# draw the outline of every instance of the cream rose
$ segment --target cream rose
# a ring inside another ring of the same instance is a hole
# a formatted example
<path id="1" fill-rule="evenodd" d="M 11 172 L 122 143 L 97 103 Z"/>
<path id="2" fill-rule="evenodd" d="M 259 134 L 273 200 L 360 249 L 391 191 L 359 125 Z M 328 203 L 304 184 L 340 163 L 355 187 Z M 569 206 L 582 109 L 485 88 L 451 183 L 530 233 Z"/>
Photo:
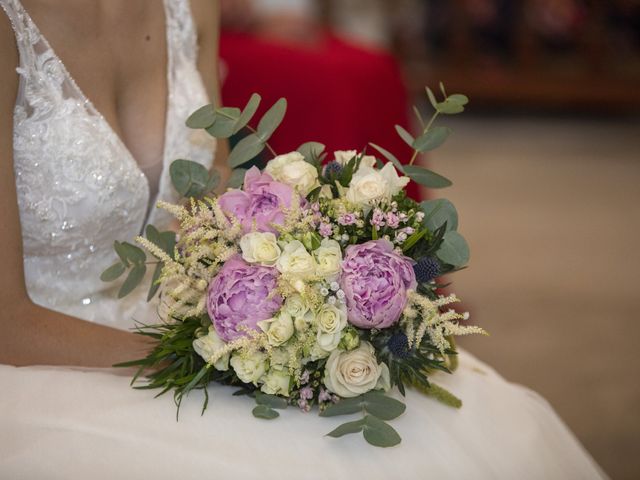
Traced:
<path id="1" fill-rule="evenodd" d="M 313 253 L 317 266 L 317 274 L 326 279 L 336 279 L 341 270 L 342 258 L 342 251 L 339 243 L 334 240 L 325 238 L 322 241 L 320 246 Z"/>
<path id="2" fill-rule="evenodd" d="M 272 160 L 266 165 L 265 170 L 268 173 L 276 180 L 291 186 L 298 190 L 300 194 L 306 196 L 308 193 L 319 185 L 318 178 L 318 173 L 315 167 L 304 160 L 304 156 L 297 152 L 292 152 L 287 154 L 278 156 Z"/>
<path id="3" fill-rule="evenodd" d="M 266 266 L 273 266 L 280 256 L 281 250 L 273 233 L 269 232 L 252 232 L 246 234 L 241 238 L 239 243 L 242 251 L 242 258 L 249 263 L 257 263 Z"/>
<path id="4" fill-rule="evenodd" d="M 297 240 L 293 240 L 285 245 L 280 257 L 276 263 L 276 267 L 281 273 L 304 278 L 309 278 L 315 275 L 316 267 L 316 263 L 312 255 L 309 253 L 301 242 Z"/>
<path id="5" fill-rule="evenodd" d="M 334 333 L 326 333 L 318 330 L 316 341 L 318 347 L 321 351 L 315 350 L 316 355 L 320 354 L 319 357 L 326 357 L 329 353 L 334 351 L 338 346 L 341 340 L 342 330 Z"/>
<path id="6" fill-rule="evenodd" d="M 270 345 L 275 346 L 280 346 L 290 339 L 294 332 L 293 318 L 288 313 L 284 312 L 280 312 L 278 316 L 270 319 L 257 322 L 257 324 L 266 334 Z"/>
<path id="7" fill-rule="evenodd" d="M 267 394 L 289 396 L 291 378 L 287 371 L 279 369 L 273 368 L 268 372 L 263 379 L 263 384 L 261 388 L 261 391 Z"/>
<path id="8" fill-rule="evenodd" d="M 346 308 L 338 308 L 329 304 L 324 304 L 316 314 L 316 319 L 318 330 L 324 333 L 333 334 L 342 331 L 347 325 L 347 315 Z"/>
<path id="9" fill-rule="evenodd" d="M 388 367 L 383 363 L 378 364 L 375 355 L 375 349 L 370 343 L 362 341 L 358 348 L 346 352 L 335 349 L 328 358 L 325 368 L 324 384 L 329 390 L 343 398 L 355 397 L 376 388 L 385 387 L 384 380 L 379 384 L 381 377 L 388 378 L 389 374 Z"/>
<path id="10" fill-rule="evenodd" d="M 210 326 L 208 330 L 208 334 L 198 338 L 193 341 L 193 349 L 208 363 L 212 363 L 213 358 L 218 355 L 216 354 L 227 345 L 218 335 L 213 326 Z M 223 371 L 227 371 L 229 367 L 229 357 L 231 356 L 227 353 L 213 362 L 213 366 L 216 370 Z"/>
<path id="11" fill-rule="evenodd" d="M 342 165 L 347 165 L 349 161 L 353 158 L 359 154 L 356 150 L 348 150 L 346 151 L 334 151 L 334 157 L 335 161 Z M 360 166 L 367 166 L 372 167 L 375 165 L 376 161 L 374 156 L 366 155 L 362 155 Z"/>
<path id="12" fill-rule="evenodd" d="M 236 354 L 231 357 L 230 363 L 239 379 L 245 383 L 252 383 L 257 385 L 258 380 L 264 375 L 267 367 L 267 354 L 257 351 L 250 354 Z"/>
<path id="13" fill-rule="evenodd" d="M 359 205 L 366 205 L 370 206 L 378 202 L 390 201 L 392 197 L 398 193 L 406 186 L 410 179 L 404 176 L 399 177 L 395 169 L 392 164 L 388 163 L 379 171 L 371 167 L 365 165 L 361 165 L 352 178 L 346 197 L 349 202 Z"/>

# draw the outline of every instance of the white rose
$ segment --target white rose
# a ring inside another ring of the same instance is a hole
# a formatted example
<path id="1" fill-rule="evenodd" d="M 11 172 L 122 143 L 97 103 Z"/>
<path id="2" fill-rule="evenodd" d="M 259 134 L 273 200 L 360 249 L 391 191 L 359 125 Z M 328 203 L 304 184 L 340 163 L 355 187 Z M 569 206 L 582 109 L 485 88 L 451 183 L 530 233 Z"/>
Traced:
<path id="1" fill-rule="evenodd" d="M 368 166 L 361 166 L 353 176 L 346 196 L 347 200 L 354 204 L 371 206 L 375 203 L 385 201 L 390 201 L 392 196 L 398 193 L 411 180 L 407 177 L 398 177 L 397 173 L 392 165 L 389 163 L 384 166 L 382 170 L 378 171 Z"/>
<path id="2" fill-rule="evenodd" d="M 312 255 L 308 253 L 303 244 L 297 240 L 293 240 L 285 245 L 282 253 L 276 264 L 277 269 L 282 273 L 305 278 L 310 278 L 315 274 L 316 268 L 316 264 Z"/>
<path id="3" fill-rule="evenodd" d="M 246 234 L 241 238 L 239 243 L 242 251 L 242 258 L 249 263 L 258 263 L 267 266 L 273 266 L 280 256 L 281 250 L 278 245 L 277 240 L 274 234 L 270 232 L 252 232 Z"/>
<path id="4" fill-rule="evenodd" d="M 338 350 L 334 350 L 327 361 L 325 368 L 324 384 L 329 390 L 343 398 L 355 397 L 376 388 L 386 366 L 384 363 L 378 364 L 375 355 L 375 349 L 370 343 L 362 341 L 358 348 L 347 352 Z"/>
<path id="5" fill-rule="evenodd" d="M 334 151 L 334 159 L 340 164 L 344 166 L 348 164 L 351 159 L 358 155 L 358 152 L 355 150 L 350 150 L 346 151 Z M 364 166 L 373 167 L 376 163 L 376 157 L 369 155 L 363 155 L 360 161 L 360 166 Z"/>
<path id="6" fill-rule="evenodd" d="M 309 307 L 303 298 L 300 294 L 293 294 L 288 297 L 285 301 L 283 306 L 283 310 L 293 317 L 296 318 L 305 316 L 309 310 Z"/>
<path id="7" fill-rule="evenodd" d="M 284 348 L 273 348 L 270 353 L 270 368 L 276 368 L 283 369 L 288 368 L 289 363 L 291 358 L 290 348 Z"/>
<path id="8" fill-rule="evenodd" d="M 201 356 L 209 364 L 213 358 L 226 344 L 218 335 L 213 326 L 210 326 L 208 330 L 208 334 L 201 337 L 193 341 L 193 347 L 197 354 Z M 216 370 L 223 371 L 227 371 L 229 367 L 229 359 L 230 355 L 228 353 L 213 362 L 213 365 Z"/>
<path id="9" fill-rule="evenodd" d="M 338 333 L 344 329 L 347 325 L 347 315 L 346 308 L 338 308 L 329 304 L 324 304 L 317 313 L 316 320 L 319 332 L 333 334 Z"/>
<path id="10" fill-rule="evenodd" d="M 323 352 L 329 353 L 335 350 L 338 346 L 340 342 L 342 335 L 342 330 L 334 333 L 326 333 L 318 330 L 316 341 L 317 345 L 321 350 Z M 319 354 L 318 350 L 314 350 L 314 353 Z M 324 355 L 319 355 L 324 358 L 326 355 L 325 353 Z"/>
<path id="11" fill-rule="evenodd" d="M 258 380 L 264 375 L 267 367 L 267 355 L 262 352 L 256 351 L 250 354 L 236 354 L 231 357 L 230 363 L 239 379 L 243 382 L 257 384 Z"/>
<path id="12" fill-rule="evenodd" d="M 261 391 L 267 394 L 289 396 L 289 393 L 291 378 L 287 371 L 272 368 L 263 379 L 264 382 L 261 388 Z"/>
<path id="13" fill-rule="evenodd" d="M 333 193 L 330 185 L 326 184 L 323 184 L 321 188 L 319 195 L 319 198 L 329 199 L 333 199 Z"/>
<path id="14" fill-rule="evenodd" d="M 266 333 L 270 345 L 275 346 L 280 346 L 290 339 L 294 332 L 293 320 L 289 314 L 285 312 L 281 312 L 278 316 L 267 320 L 260 321 L 256 324 Z"/>
<path id="15" fill-rule="evenodd" d="M 316 168 L 312 165 L 305 161 L 303 156 L 297 152 L 292 152 L 287 154 L 278 156 L 272 160 L 266 165 L 265 170 L 268 173 L 276 180 L 291 186 L 298 190 L 300 194 L 305 196 L 312 190 L 318 186 L 318 173 Z"/>
<path id="16" fill-rule="evenodd" d="M 342 258 L 342 251 L 340 245 L 337 241 L 325 238 L 322 241 L 320 246 L 314 251 L 314 255 L 317 265 L 317 273 L 324 278 L 329 279 L 337 277 L 341 270 Z"/>

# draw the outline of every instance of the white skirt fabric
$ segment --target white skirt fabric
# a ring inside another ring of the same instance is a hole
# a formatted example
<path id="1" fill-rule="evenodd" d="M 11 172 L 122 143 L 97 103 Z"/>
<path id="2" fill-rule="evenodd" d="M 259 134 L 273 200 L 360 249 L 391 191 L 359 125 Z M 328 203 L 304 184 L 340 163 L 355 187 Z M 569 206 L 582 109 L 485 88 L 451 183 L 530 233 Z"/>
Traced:
<path id="1" fill-rule="evenodd" d="M 171 394 L 155 399 L 153 391 L 130 389 L 128 377 L 109 371 L 47 367 L 15 367 L 0 365 L 0 479 L 174 479 L 178 478 L 245 479 L 427 479 L 600 479 L 606 476 L 542 397 L 527 389 L 504 381 L 496 372 L 464 351 L 460 353 L 460 367 L 454 375 L 436 374 L 433 380 L 462 398 L 464 406 L 455 410 L 413 391 L 406 392 L 407 412 L 391 422 L 402 437 L 402 444 L 385 450 L 368 445 L 359 433 L 335 439 L 324 435 L 341 423 L 358 417 L 320 418 L 315 411 L 306 414 L 292 407 L 282 412 L 279 419 L 268 421 L 252 417 L 253 399 L 232 396 L 233 388 L 211 385 L 209 409 L 201 416 L 202 392 L 193 393 L 183 402 L 178 422 Z"/>

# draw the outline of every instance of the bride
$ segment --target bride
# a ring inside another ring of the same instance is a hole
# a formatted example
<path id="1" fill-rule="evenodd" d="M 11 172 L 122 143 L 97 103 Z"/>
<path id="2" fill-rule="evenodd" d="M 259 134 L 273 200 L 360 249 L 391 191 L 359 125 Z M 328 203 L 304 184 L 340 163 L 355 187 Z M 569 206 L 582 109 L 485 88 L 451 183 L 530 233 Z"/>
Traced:
<path id="1" fill-rule="evenodd" d="M 211 168 L 216 147 L 211 139 L 198 136 L 183 125 L 189 113 L 217 96 L 216 63 L 217 19 L 216 2 L 209 0 L 65 0 L 0 0 L 0 70 L 0 200 L 3 206 L 0 237 L 6 256 L 0 276 L 1 311 L 0 316 L 0 478 L 168 478 L 207 475 L 219 478 L 391 478 L 602 478 L 606 477 L 547 404 L 533 392 L 506 382 L 488 366 L 461 351 L 459 372 L 437 380 L 466 401 L 459 411 L 412 392 L 407 393 L 408 413 L 394 422 L 405 443 L 392 449 L 375 450 L 360 439 L 332 440 L 322 436 L 340 422 L 292 411 L 277 422 L 263 422 L 250 416 L 250 399 L 233 397 L 227 387 L 211 386 L 212 402 L 202 417 L 197 393 L 183 403 L 179 422 L 175 422 L 175 407 L 168 395 L 155 400 L 149 392 L 131 390 L 128 379 L 109 367 L 115 363 L 139 357 L 152 346 L 143 338 L 129 332 L 134 320 L 153 319 L 156 306 L 139 294 L 117 302 L 114 289 L 99 281 L 99 274 L 114 261 L 112 241 L 134 238 L 148 222 L 166 228 L 170 220 L 151 207 L 157 200 L 177 201 L 168 177 L 168 164 L 175 158 L 189 158 Z"/>

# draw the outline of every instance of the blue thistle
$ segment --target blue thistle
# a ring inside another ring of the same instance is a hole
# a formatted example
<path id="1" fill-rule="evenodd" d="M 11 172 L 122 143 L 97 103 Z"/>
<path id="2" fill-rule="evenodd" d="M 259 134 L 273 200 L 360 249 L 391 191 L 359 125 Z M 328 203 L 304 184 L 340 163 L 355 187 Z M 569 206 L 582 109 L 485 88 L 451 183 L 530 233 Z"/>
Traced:
<path id="1" fill-rule="evenodd" d="M 407 358 L 410 356 L 408 339 L 405 333 L 401 332 L 397 332 L 392 335 L 387 342 L 387 346 L 392 354 L 396 357 L 403 359 Z"/>
<path id="2" fill-rule="evenodd" d="M 343 165 L 342 165 L 338 162 L 334 160 L 334 161 L 327 163 L 324 169 L 324 174 L 327 178 L 332 176 L 336 177 L 340 175 L 342 173 L 343 169 Z"/>
<path id="3" fill-rule="evenodd" d="M 436 278 L 441 274 L 440 265 L 437 259 L 433 257 L 423 257 L 413 266 L 416 277 L 419 283 L 426 283 Z"/>

